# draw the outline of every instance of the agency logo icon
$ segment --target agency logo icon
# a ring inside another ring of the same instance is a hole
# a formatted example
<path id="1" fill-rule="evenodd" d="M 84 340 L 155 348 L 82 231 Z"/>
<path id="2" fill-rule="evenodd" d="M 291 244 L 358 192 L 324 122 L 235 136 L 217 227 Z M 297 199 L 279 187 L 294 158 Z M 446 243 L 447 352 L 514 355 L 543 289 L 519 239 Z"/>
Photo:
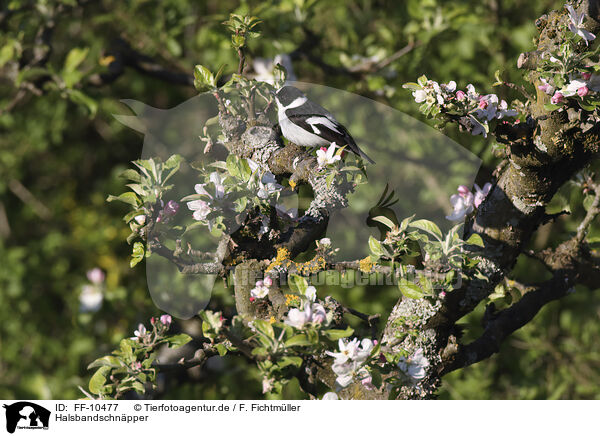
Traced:
<path id="1" fill-rule="evenodd" d="M 21 401 L 8 405 L 4 405 L 6 417 L 6 428 L 9 433 L 14 433 L 16 429 L 48 429 L 50 416 L 51 412 L 45 408 L 34 403 L 25 401 Z"/>

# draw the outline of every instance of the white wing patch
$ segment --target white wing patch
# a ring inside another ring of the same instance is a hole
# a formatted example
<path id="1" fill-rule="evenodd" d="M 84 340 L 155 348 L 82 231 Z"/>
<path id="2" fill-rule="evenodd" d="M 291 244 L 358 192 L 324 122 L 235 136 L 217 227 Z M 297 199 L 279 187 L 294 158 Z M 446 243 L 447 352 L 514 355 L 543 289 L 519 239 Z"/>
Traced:
<path id="1" fill-rule="evenodd" d="M 316 125 L 322 125 L 339 134 L 343 134 L 338 128 L 337 123 L 326 117 L 322 116 L 314 116 L 306 119 L 306 122 L 311 126 L 313 130 L 316 134 L 320 134 L 320 132 Z"/>

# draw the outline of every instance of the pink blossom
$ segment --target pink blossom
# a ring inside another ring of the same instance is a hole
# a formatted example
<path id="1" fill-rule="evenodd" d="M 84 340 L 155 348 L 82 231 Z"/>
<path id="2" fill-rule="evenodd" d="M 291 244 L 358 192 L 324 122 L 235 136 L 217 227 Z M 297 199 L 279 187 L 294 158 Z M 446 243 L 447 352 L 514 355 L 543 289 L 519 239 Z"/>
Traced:
<path id="1" fill-rule="evenodd" d="M 538 88 L 539 89 L 543 92 L 550 95 L 551 94 L 554 92 L 555 88 L 547 82 L 547 80 L 543 78 L 541 78 L 542 85 L 539 85 Z"/>
<path id="2" fill-rule="evenodd" d="M 475 186 L 476 192 L 474 196 L 473 205 L 474 203 L 475 208 L 478 208 L 490 191 L 492 187 L 491 183 L 487 182 L 481 189 L 476 183 Z"/>
<path id="3" fill-rule="evenodd" d="M 589 94 L 589 88 L 586 86 L 582 86 L 584 87 L 580 87 L 577 91 L 577 93 L 580 97 L 584 97 Z"/>
<path id="4" fill-rule="evenodd" d="M 461 90 L 460 90 L 456 92 L 456 97 L 458 101 L 464 101 L 467 96 L 465 92 Z"/>
<path id="5" fill-rule="evenodd" d="M 584 80 L 588 80 L 590 79 L 592 74 L 588 72 L 584 72 L 583 74 L 582 72 L 582 77 Z"/>
<path id="6" fill-rule="evenodd" d="M 554 104 L 559 104 L 563 102 L 564 100 L 564 96 L 562 93 L 558 92 L 556 92 L 551 99 L 551 103 Z"/>
<path id="7" fill-rule="evenodd" d="M 172 321 L 172 317 L 170 316 L 171 315 L 165 314 L 160 317 L 160 322 L 164 325 L 168 327 L 171 323 Z"/>
<path id="8" fill-rule="evenodd" d="M 483 97 L 481 97 L 479 103 L 478 107 L 481 109 L 486 109 L 488 106 L 488 101 Z"/>
<path id="9" fill-rule="evenodd" d="M 272 286 L 273 282 L 272 278 L 268 276 L 264 278 L 263 282 L 265 286 L 270 287 Z"/>
<path id="10" fill-rule="evenodd" d="M 470 192 L 470 189 L 465 185 L 460 185 L 457 190 L 458 190 L 458 193 L 463 197 L 467 196 Z"/>
<path id="11" fill-rule="evenodd" d="M 87 275 L 88 280 L 94 284 L 98 285 L 102 283 L 103 282 L 105 278 L 105 274 L 104 273 L 101 269 L 96 267 L 91 270 L 88 271 L 86 275 Z"/>

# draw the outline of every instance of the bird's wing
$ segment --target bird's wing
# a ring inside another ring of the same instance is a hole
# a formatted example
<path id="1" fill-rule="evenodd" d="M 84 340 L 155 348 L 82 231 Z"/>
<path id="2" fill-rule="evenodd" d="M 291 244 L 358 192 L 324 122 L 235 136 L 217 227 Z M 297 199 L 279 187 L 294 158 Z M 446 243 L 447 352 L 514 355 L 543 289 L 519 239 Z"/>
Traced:
<path id="1" fill-rule="evenodd" d="M 335 142 L 341 146 L 343 141 L 347 141 L 346 137 L 349 136 L 346 130 L 340 125 L 329 118 L 318 114 L 297 114 L 287 114 L 287 110 L 286 112 L 289 120 L 300 127 L 307 131 L 315 134 L 330 142 Z"/>

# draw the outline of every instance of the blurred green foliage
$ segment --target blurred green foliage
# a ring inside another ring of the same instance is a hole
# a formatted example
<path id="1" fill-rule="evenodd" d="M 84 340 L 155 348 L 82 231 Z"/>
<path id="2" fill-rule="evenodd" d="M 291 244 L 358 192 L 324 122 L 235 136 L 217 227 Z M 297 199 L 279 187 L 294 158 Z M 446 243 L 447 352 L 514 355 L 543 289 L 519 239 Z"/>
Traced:
<path id="1" fill-rule="evenodd" d="M 198 62 L 216 71 L 221 64 L 237 66 L 237 54 L 231 49 L 227 29 L 221 24 L 232 12 L 259 16 L 262 38 L 249 40 L 249 59 L 292 52 L 295 75 L 302 81 L 318 83 L 362 94 L 419 118 L 412 96 L 400 86 L 423 74 L 442 83 L 453 79 L 462 87 L 468 83 L 490 93 L 494 70 L 502 70 L 507 81 L 524 83 L 515 63 L 519 53 L 531 49 L 536 17 L 562 5 L 559 1 L 496 0 L 449 2 L 438 0 L 378 1 L 370 0 L 191 1 L 109 0 L 13 0 L 3 4 L 0 16 L 0 320 L 0 398 L 77 398 L 90 375 L 85 365 L 114 348 L 121 338 L 131 336 L 136 325 L 159 313 L 148 295 L 143 268 L 129 269 L 128 229 L 120 219 L 126 208 L 104 202 L 108 194 L 123 191 L 124 181 L 115 176 L 141 155 L 142 137 L 113 119 L 112 113 L 128 113 L 118 100 L 128 97 L 165 110 L 195 95 L 194 89 L 155 77 L 142 68 L 117 69 L 116 62 L 131 65 L 132 55 L 121 61 L 111 54 L 124 43 L 168 70 L 190 75 Z M 545 307 L 533 322 L 511 337 L 494 358 L 446 376 L 441 398 L 565 398 L 600 398 L 600 342 L 597 334 L 600 300 L 583 287 L 569 297 Z M 210 362 L 202 374 L 166 376 L 162 383 L 162 398 L 257 398 L 261 389 L 257 371 L 238 357 Z M 560 194 L 573 213 L 539 230 L 530 248 L 555 246 L 572 232 L 584 213 L 580 188 L 566 185 Z M 366 313 L 388 314 L 399 291 L 383 287 L 331 288 L 327 290 L 347 305 Z M 102 308 L 96 312 L 80 312 L 79 296 L 88 270 L 97 266 L 106 272 Z M 452 130 L 447 133 L 485 161 L 477 181 L 487 181 L 494 167 L 490 139 L 460 135 Z M 527 259 L 520 259 L 513 278 L 531 281 L 544 278 L 544 271 Z M 218 310 L 232 303 L 231 290 L 219 285 L 208 308 Z M 467 338 L 476 336 L 482 307 L 464 319 Z M 348 73 L 349 69 L 390 60 L 388 65 L 373 72 Z M 284 398 L 303 398 L 293 382 L 284 389 Z M 187 331 L 198 328 L 197 320 L 179 323 Z M 408 45 L 414 48 L 396 59 L 389 57 Z M 517 97 L 506 89 L 494 90 L 506 99 Z"/>

